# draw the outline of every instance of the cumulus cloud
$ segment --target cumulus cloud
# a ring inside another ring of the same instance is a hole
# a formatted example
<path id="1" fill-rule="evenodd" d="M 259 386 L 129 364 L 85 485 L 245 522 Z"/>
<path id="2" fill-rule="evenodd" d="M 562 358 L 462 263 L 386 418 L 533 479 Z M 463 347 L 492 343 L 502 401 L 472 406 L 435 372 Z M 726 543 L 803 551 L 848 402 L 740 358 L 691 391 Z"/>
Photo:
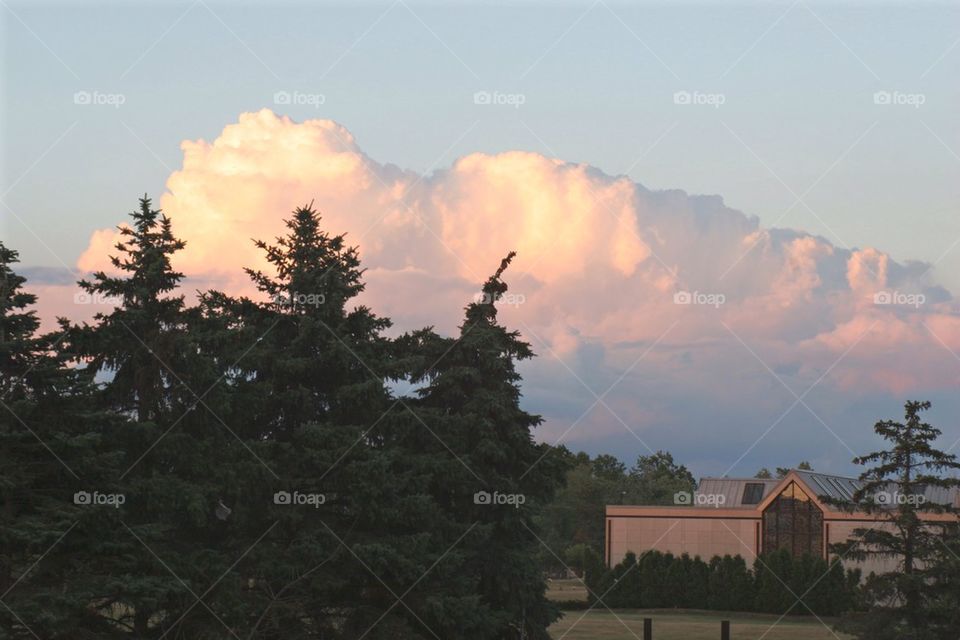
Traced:
<path id="1" fill-rule="evenodd" d="M 898 395 L 956 385 L 958 366 L 948 349 L 960 352 L 960 314 L 949 293 L 931 282 L 927 264 L 900 264 L 878 249 L 840 249 L 823 238 L 793 230 L 761 228 L 756 219 L 726 207 L 720 197 L 690 195 L 678 190 L 651 191 L 625 177 L 612 177 L 594 168 L 524 151 L 468 155 L 426 176 L 369 158 L 346 128 L 327 119 L 297 122 L 267 110 L 242 115 L 213 141 L 184 141 L 182 168 L 170 176 L 160 204 L 188 244 L 175 265 L 197 283 L 251 294 L 243 267 L 268 268 L 250 240 L 283 234 L 282 220 L 297 206 L 313 201 L 331 232 L 346 232 L 368 266 L 366 302 L 407 329 L 429 323 L 452 333 L 470 296 L 510 249 L 519 253 L 506 278 L 518 297 L 501 315 L 532 342 L 542 358 L 527 368 L 527 398 L 547 419 L 546 437 L 564 436 L 572 442 L 617 434 L 622 444 L 644 452 L 646 440 L 673 429 L 691 436 L 703 427 L 689 422 L 722 413 L 731 423 L 725 431 L 700 434 L 705 443 L 737 435 L 733 449 L 744 449 L 791 401 L 813 383 L 823 393 Z M 84 271 L 105 267 L 117 237 L 113 229 L 95 231 L 77 266 Z M 736 424 L 735 412 L 759 416 L 754 424 Z M 593 403 L 595 408 L 572 430 L 568 427 Z M 574 407 L 560 387 L 582 399 Z M 594 399 L 615 383 L 613 391 L 599 404 Z M 654 448 L 674 448 L 667 442 L 651 442 Z M 852 427 L 837 427 L 842 439 Z M 838 443 L 828 434 L 824 446 Z"/>

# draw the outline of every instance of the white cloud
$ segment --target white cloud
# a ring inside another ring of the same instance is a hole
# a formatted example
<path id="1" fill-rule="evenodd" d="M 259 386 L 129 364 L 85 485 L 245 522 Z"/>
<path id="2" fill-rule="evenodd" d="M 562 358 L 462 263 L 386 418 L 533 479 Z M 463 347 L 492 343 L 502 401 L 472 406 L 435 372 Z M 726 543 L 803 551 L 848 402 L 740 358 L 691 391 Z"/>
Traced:
<path id="1" fill-rule="evenodd" d="M 523 332 L 542 355 L 525 384 L 534 404 L 550 397 L 550 382 L 565 378 L 587 407 L 594 399 L 556 358 L 562 358 L 599 395 L 656 340 L 662 340 L 617 386 L 609 402 L 632 416 L 631 429 L 652 434 L 676 417 L 710 414 L 709 409 L 774 417 L 794 400 L 765 367 L 778 371 L 798 395 L 819 378 L 818 392 L 904 395 L 956 385 L 960 365 L 946 348 L 960 352 L 960 316 L 948 293 L 930 282 L 925 264 L 899 264 L 877 249 L 845 250 L 815 236 L 791 230 L 759 228 L 757 220 L 725 206 L 718 196 L 691 196 L 679 190 L 652 192 L 624 177 L 614 178 L 591 167 L 520 151 L 462 156 L 450 167 L 425 176 L 368 158 L 345 128 L 330 121 L 295 122 L 266 110 L 242 115 L 213 141 L 184 141 L 184 167 L 171 175 L 160 203 L 188 244 L 176 266 L 198 281 L 208 280 L 233 291 L 251 292 L 241 267 L 267 268 L 250 238 L 270 239 L 283 233 L 282 221 L 295 207 L 313 201 L 331 233 L 347 232 L 368 266 L 366 302 L 407 329 L 429 323 L 452 333 L 470 296 L 510 249 L 519 255 L 505 278 L 525 302 L 502 311 L 504 321 Z M 83 270 L 105 267 L 114 231 L 96 231 L 78 265 Z M 925 292 L 926 302 L 918 307 L 873 304 L 877 291 Z M 749 420 L 728 427 L 737 447 L 750 445 L 758 430 Z M 723 297 L 722 304 L 674 304 L 677 291 Z M 578 416 L 569 407 L 554 416 L 545 405 L 552 434 Z M 612 418 L 594 415 L 583 424 L 606 424 L 609 432 L 624 431 Z M 698 425 L 676 424 L 677 433 L 694 434 Z"/>

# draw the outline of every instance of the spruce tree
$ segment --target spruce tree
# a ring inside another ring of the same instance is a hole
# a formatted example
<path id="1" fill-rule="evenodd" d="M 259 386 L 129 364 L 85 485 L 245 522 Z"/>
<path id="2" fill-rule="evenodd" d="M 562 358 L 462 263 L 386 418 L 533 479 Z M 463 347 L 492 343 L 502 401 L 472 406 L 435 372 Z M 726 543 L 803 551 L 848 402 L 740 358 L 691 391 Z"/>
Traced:
<path id="1" fill-rule="evenodd" d="M 209 333 L 210 350 L 231 353 L 232 422 L 267 464 L 237 482 L 236 526 L 250 537 L 270 531 L 238 569 L 245 609 L 253 614 L 244 622 L 243 635 L 264 638 L 419 638 L 455 634 L 459 623 L 468 631 L 478 598 L 467 592 L 468 583 L 453 571 L 461 552 L 448 535 L 453 527 L 430 496 L 430 483 L 444 483 L 434 458 L 422 446 L 423 427 L 400 407 L 386 383 L 403 375 L 409 353 L 381 335 L 391 323 L 355 301 L 364 288 L 359 253 L 341 236 L 322 231 L 320 215 L 310 206 L 298 208 L 286 222 L 287 232 L 273 243 L 257 241 L 270 266 L 270 271 L 247 270 L 262 299 L 233 298 L 219 292 L 206 293 L 201 306 L 213 329 Z M 315 503 L 299 504 L 296 497 L 316 497 Z"/>
<path id="2" fill-rule="evenodd" d="M 439 500 L 463 529 L 475 527 L 459 546 L 465 559 L 461 569 L 474 583 L 482 605 L 479 611 L 485 620 L 475 637 L 495 639 L 546 639 L 548 626 L 559 614 L 544 596 L 545 586 L 537 555 L 541 547 L 538 514 L 562 482 L 566 463 L 558 456 L 549 456 L 550 446 L 534 442 L 533 430 L 542 420 L 520 408 L 520 376 L 515 363 L 533 357 L 533 351 L 517 332 L 506 329 L 497 320 L 497 303 L 509 288 L 501 277 L 515 255 L 511 252 L 487 281 L 475 301 L 468 305 L 457 339 L 434 339 L 428 352 L 444 356 L 415 373 L 414 380 L 425 382 L 418 401 L 409 406 L 437 441 L 432 445 L 443 465 L 443 482 L 435 488 Z"/>
<path id="3" fill-rule="evenodd" d="M 930 408 L 930 402 L 907 401 L 904 422 L 885 420 L 876 423 L 874 431 L 890 444 L 890 448 L 855 458 L 853 462 L 868 468 L 859 476 L 860 484 L 850 503 L 838 503 L 847 510 L 865 513 L 877 519 L 877 525 L 855 529 L 853 539 L 833 546 L 832 550 L 843 557 L 860 560 L 875 558 L 894 562 L 897 568 L 874 576 L 865 584 L 864 595 L 870 607 L 869 614 L 847 625 L 861 637 L 878 639 L 917 640 L 940 637 L 945 633 L 954 638 L 960 630 L 942 616 L 943 608 L 936 603 L 944 580 L 954 581 L 949 572 L 941 573 L 944 545 L 951 539 L 957 523 L 957 510 L 953 504 L 926 500 L 926 490 L 931 487 L 952 490 L 960 486 L 960 479 L 944 475 L 960 469 L 956 456 L 937 449 L 935 443 L 942 431 L 922 420 L 921 414 Z"/>
<path id="4" fill-rule="evenodd" d="M 129 424 L 100 432 L 108 450 L 117 454 L 114 478 L 91 484 L 88 491 L 115 492 L 125 497 L 119 509 L 86 509 L 73 538 L 98 552 L 100 561 L 90 569 L 83 585 L 96 607 L 100 624 L 107 624 L 118 634 L 140 638 L 174 631 L 198 637 L 228 633 L 230 613 L 197 598 L 214 584 L 219 588 L 208 600 L 225 595 L 235 585 L 216 583 L 235 559 L 224 553 L 223 540 L 229 530 L 224 515 L 235 470 L 224 462 L 242 449 L 222 416 L 226 409 L 217 360 L 201 350 L 191 331 L 198 311 L 188 308 L 177 290 L 183 276 L 172 267 L 173 256 L 186 245 L 173 234 L 171 219 L 154 209 L 146 195 L 131 216 L 131 224 L 120 228 L 121 237 L 110 260 L 112 272 L 99 271 L 78 283 L 92 301 L 115 305 L 96 314 L 92 324 L 62 328 L 66 335 L 59 350 L 101 381 L 93 403 L 99 409 L 127 419 Z"/>
<path id="5" fill-rule="evenodd" d="M 102 433 L 118 421 L 97 411 L 92 402 L 91 373 L 68 366 L 53 350 L 63 338 L 62 334 L 38 335 L 39 321 L 31 307 L 37 298 L 23 289 L 26 280 L 11 269 L 18 259 L 17 253 L 0 243 L 0 594 L 5 606 L 0 611 L 0 628 L 6 637 L 83 638 L 97 633 L 106 638 L 111 629 L 96 617 L 98 602 L 92 602 L 86 589 L 88 576 L 100 560 L 95 549 L 83 545 L 83 531 L 94 514 L 74 504 L 74 496 L 92 482 L 106 487 L 111 483 L 114 457 L 102 446 Z"/>

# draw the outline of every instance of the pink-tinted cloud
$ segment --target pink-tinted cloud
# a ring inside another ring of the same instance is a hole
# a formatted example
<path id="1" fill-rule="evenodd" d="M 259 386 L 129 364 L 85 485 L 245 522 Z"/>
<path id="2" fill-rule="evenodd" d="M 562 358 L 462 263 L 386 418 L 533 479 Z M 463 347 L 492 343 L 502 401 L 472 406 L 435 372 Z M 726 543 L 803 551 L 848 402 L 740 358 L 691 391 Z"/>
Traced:
<path id="1" fill-rule="evenodd" d="M 366 302 L 407 329 L 429 323 L 451 333 L 471 295 L 510 249 L 520 254 L 506 276 L 516 297 L 503 307 L 502 319 L 523 332 L 543 357 L 528 385 L 534 387 L 558 376 L 593 400 L 576 376 L 599 394 L 628 370 L 611 395 L 628 405 L 636 385 L 656 385 L 663 398 L 695 396 L 700 403 L 733 406 L 763 394 L 759 402 L 784 400 L 766 393 L 772 388 L 792 399 L 770 370 L 800 395 L 810 384 L 847 393 L 905 393 L 956 386 L 960 364 L 949 351 L 960 353 L 960 313 L 948 293 L 931 281 L 924 264 L 901 265 L 877 249 L 848 250 L 799 231 L 760 228 L 757 220 L 725 206 L 717 196 L 692 196 L 680 191 L 652 192 L 624 177 L 611 177 L 594 168 L 522 151 L 464 156 L 449 167 L 424 176 L 370 159 L 347 129 L 329 120 L 298 123 L 267 110 L 242 115 L 213 141 L 184 141 L 183 167 L 170 176 L 160 204 L 188 245 L 175 264 L 195 281 L 235 292 L 252 293 L 241 267 L 267 268 L 251 240 L 283 234 L 282 220 L 296 207 L 313 200 L 330 232 L 347 232 L 368 266 Z M 77 265 L 83 271 L 105 267 L 115 232 L 98 230 Z M 669 408 L 651 406 L 634 411 L 638 433 L 662 425 Z M 559 425 L 570 424 L 570 416 L 549 416 Z"/>

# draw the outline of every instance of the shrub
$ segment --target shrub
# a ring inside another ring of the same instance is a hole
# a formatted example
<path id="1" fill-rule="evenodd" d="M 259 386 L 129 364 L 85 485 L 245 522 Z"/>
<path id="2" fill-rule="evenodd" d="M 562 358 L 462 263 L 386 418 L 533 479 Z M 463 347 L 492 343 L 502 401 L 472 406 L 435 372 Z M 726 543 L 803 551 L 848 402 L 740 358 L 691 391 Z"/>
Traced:
<path id="1" fill-rule="evenodd" d="M 828 563 L 819 557 L 807 555 L 795 557 L 784 549 L 763 555 L 756 560 L 752 572 L 741 556 L 715 556 L 707 564 L 699 557 L 692 558 L 686 553 L 678 557 L 652 550 L 638 557 L 630 551 L 621 563 L 605 571 L 595 570 L 593 582 L 587 581 L 588 589 L 602 597 L 606 606 L 626 608 L 681 608 L 808 615 L 812 612 L 819 616 L 834 616 L 860 608 L 860 571 L 845 570 L 839 562 Z M 595 600 L 592 594 L 588 599 L 592 604 Z"/>

